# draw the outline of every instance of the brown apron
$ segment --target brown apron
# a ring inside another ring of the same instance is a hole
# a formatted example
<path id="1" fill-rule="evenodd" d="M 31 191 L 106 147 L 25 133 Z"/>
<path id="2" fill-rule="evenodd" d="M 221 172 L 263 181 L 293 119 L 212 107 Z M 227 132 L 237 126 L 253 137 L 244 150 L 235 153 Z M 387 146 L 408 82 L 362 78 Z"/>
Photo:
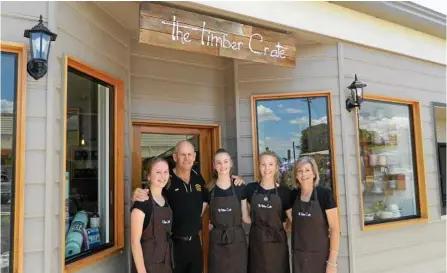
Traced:
<path id="1" fill-rule="evenodd" d="M 314 199 L 307 202 L 302 201 L 299 193 L 294 203 L 292 210 L 292 254 L 293 256 L 292 261 L 293 273 L 325 273 L 327 264 L 326 263 L 329 253 L 329 240 L 328 225 L 325 220 L 316 193 L 317 189 L 314 189 L 312 194 Z"/>
<path id="2" fill-rule="evenodd" d="M 275 183 L 275 190 L 276 194 L 258 194 L 259 184 L 254 192 L 251 203 L 252 221 L 249 237 L 249 273 L 290 273 L 289 258 L 289 254 L 287 242 L 287 235 L 281 220 L 282 210 L 282 205 Z"/>
<path id="3" fill-rule="evenodd" d="M 150 221 L 147 227 L 143 231 L 141 239 L 141 243 L 146 271 L 152 273 L 172 273 L 172 255 L 170 233 L 171 235 L 172 217 L 172 212 L 169 206 L 165 207 L 159 207 L 154 200 L 150 192 L 150 199 L 152 203 L 152 211 Z M 132 273 L 137 273 L 137 272 L 134 262 L 132 268 Z"/>
<path id="4" fill-rule="evenodd" d="M 225 197 L 214 197 L 215 188 L 211 190 L 210 211 L 210 218 L 213 228 L 210 233 L 209 252 L 209 273 L 247 273 L 247 245 L 245 231 L 242 225 L 242 215 L 240 202 L 236 195 L 233 183 L 231 186 L 232 195 Z"/>

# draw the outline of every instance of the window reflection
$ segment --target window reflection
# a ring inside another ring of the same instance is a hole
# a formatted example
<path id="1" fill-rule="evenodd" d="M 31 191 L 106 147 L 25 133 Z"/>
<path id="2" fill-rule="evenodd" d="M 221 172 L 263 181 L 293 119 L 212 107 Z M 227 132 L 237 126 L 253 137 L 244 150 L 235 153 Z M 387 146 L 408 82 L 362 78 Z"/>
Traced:
<path id="1" fill-rule="evenodd" d="M 14 171 L 15 151 L 14 147 L 16 134 L 15 131 L 16 111 L 15 106 L 17 87 L 17 62 L 18 58 L 17 54 L 11 53 L 1 52 L 1 118 L 0 122 L 1 126 L 1 179 L 0 194 L 1 198 L 0 221 L 0 242 L 0 272 L 5 273 L 10 271 L 11 265 L 10 253 L 12 253 L 13 233 L 12 225 L 13 215 L 13 211 L 11 207 L 13 203 L 14 184 Z"/>
<path id="2" fill-rule="evenodd" d="M 256 103 L 258 150 L 258 155 L 266 150 L 271 150 L 278 154 L 281 162 L 280 169 L 282 182 L 286 183 L 292 186 L 291 173 L 294 162 L 301 156 L 310 156 L 314 157 L 318 165 L 321 179 L 320 186 L 332 188 L 331 165 L 330 132 L 328 121 L 328 101 L 327 97 L 307 97 L 305 98 L 300 98 L 265 100 L 257 100 Z"/>
<path id="3" fill-rule="evenodd" d="M 394 103 L 374 101 L 364 101 L 359 112 L 360 146 L 361 150 L 362 184 L 364 215 L 365 224 L 371 224 L 418 217 L 420 213 L 417 197 L 417 175 L 415 166 L 413 121 L 412 116 L 412 107 L 409 105 Z"/>
<path id="4" fill-rule="evenodd" d="M 114 143 L 114 92 L 113 87 L 69 67 L 67 82 L 67 91 L 66 158 L 66 230 L 65 255 L 66 263 L 70 263 L 96 252 L 112 246 L 114 242 L 114 213 L 113 208 L 114 184 Z"/>

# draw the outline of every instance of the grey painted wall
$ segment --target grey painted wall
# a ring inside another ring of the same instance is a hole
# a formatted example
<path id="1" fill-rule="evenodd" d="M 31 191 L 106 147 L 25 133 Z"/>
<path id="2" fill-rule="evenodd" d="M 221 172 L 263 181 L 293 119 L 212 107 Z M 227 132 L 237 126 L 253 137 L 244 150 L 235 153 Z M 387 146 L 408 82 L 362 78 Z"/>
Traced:
<path id="1" fill-rule="evenodd" d="M 127 80 L 130 60 L 130 34 L 112 18 L 101 10 L 94 3 L 80 2 L 2 2 L 2 24 L 1 41 L 29 43 L 23 36 L 23 31 L 34 26 L 38 20 L 38 16 L 42 14 L 50 29 L 58 34 L 57 41 L 52 44 L 47 76 L 37 81 L 28 77 L 27 89 L 25 171 L 25 212 L 23 242 L 24 240 L 24 254 L 23 273 L 53 273 L 62 272 L 61 239 L 61 231 L 64 230 L 61 215 L 62 202 L 61 197 L 62 165 L 65 161 L 62 157 L 62 117 L 64 101 L 63 94 L 64 89 L 63 74 L 64 66 L 63 61 L 66 54 L 74 57 L 86 63 L 126 82 L 126 93 L 129 89 Z M 78 272 L 109 272 L 113 270 L 124 271 L 126 262 L 122 255 L 117 255 Z M 128 123 L 125 131 L 127 146 L 125 154 L 126 160 L 125 164 L 129 167 Z"/>
<path id="2" fill-rule="evenodd" d="M 297 46 L 297 61 L 296 68 L 292 69 L 256 63 L 237 62 L 235 83 L 238 96 L 236 101 L 239 105 L 238 150 L 238 172 L 248 181 L 253 181 L 254 177 L 252 133 L 251 95 L 260 94 L 293 93 L 323 91 L 330 91 L 332 95 L 332 111 L 334 126 L 335 147 L 338 193 L 340 210 L 341 232 L 342 233 L 340 247 L 339 272 L 348 272 L 348 235 L 346 218 L 347 214 L 344 184 L 345 184 L 341 144 L 341 135 L 340 126 L 341 118 L 339 98 L 338 57 L 336 44 L 323 45 L 319 44 Z"/>
<path id="3" fill-rule="evenodd" d="M 356 272 L 363 273 L 379 272 L 384 273 L 415 272 L 445 272 L 446 256 L 446 224 L 445 220 L 441 220 L 440 211 L 439 185 L 435 146 L 433 113 L 431 105 L 431 101 L 446 102 L 446 67 L 384 52 L 347 44 L 343 44 L 343 72 L 344 86 L 348 86 L 353 80 L 353 76 L 356 72 L 368 86 L 365 92 L 372 94 L 419 101 L 421 109 L 423 143 L 429 211 L 429 223 L 395 228 L 379 231 L 361 232 L 360 213 L 359 185 L 357 177 L 359 173 L 355 164 L 346 179 L 352 188 L 352 198 L 353 202 L 350 211 L 353 217 L 353 236 L 355 236 L 355 248 Z M 349 131 L 348 142 L 355 141 L 353 115 L 345 119 Z M 356 147 L 352 146 L 343 149 L 351 159 L 356 160 Z"/>
<path id="4" fill-rule="evenodd" d="M 46 155 L 50 152 L 47 148 L 47 134 L 48 130 L 47 122 L 51 114 L 46 108 L 50 100 L 47 95 L 48 77 L 44 77 L 39 82 L 28 76 L 26 94 L 26 131 L 24 189 L 23 250 L 23 269 L 24 273 L 33 272 L 40 273 L 49 272 L 51 268 L 57 267 L 56 263 L 45 263 L 44 257 L 54 253 L 48 244 L 49 238 L 44 226 L 57 224 L 51 214 L 46 214 L 51 198 L 46 199 L 46 190 L 53 185 L 54 181 L 47 181 L 49 173 L 46 167 L 48 163 Z M 49 2 L 1 2 L 1 40 L 4 41 L 28 44 L 28 40 L 23 37 L 23 31 L 34 26 L 39 19 L 37 15 L 41 14 L 46 22 L 49 12 Z M 34 136 L 28 133 L 34 131 Z"/>
<path id="5" fill-rule="evenodd" d="M 332 91 L 332 98 L 338 191 L 342 232 L 339 272 L 349 272 L 349 260 L 354 266 L 350 273 L 445 272 L 445 234 L 446 222 L 440 218 L 439 188 L 432 111 L 430 105 L 431 101 L 446 102 L 445 67 L 388 53 L 346 44 L 313 45 L 299 46 L 297 68 L 293 69 L 223 59 L 142 45 L 131 39 L 131 33 L 93 3 L 81 2 L 1 2 L 2 19 L 1 40 L 27 43 L 22 31 L 35 25 L 40 13 L 59 37 L 52 47 L 48 76 L 36 81 L 29 77 L 27 89 L 25 172 L 24 273 L 61 273 L 60 239 L 63 222 L 60 216 L 62 167 L 61 148 L 62 144 L 63 66 L 63 55 L 68 54 L 124 81 L 126 94 L 125 131 L 126 234 L 128 235 L 131 164 L 130 157 L 131 151 L 129 131 L 131 119 L 144 119 L 202 123 L 216 123 L 222 125 L 222 143 L 234 156 L 240 174 L 248 181 L 253 180 L 253 166 L 250 98 L 252 94 L 290 93 L 326 90 Z M 358 73 L 368 85 L 366 92 L 417 100 L 421 103 L 426 173 L 430 219 L 429 223 L 371 232 L 361 232 L 359 190 L 354 125 L 354 117 L 343 108 L 343 101 L 354 73 Z M 79 272 L 126 272 L 129 264 L 130 251 L 127 247 L 124 252 L 84 269 Z"/>

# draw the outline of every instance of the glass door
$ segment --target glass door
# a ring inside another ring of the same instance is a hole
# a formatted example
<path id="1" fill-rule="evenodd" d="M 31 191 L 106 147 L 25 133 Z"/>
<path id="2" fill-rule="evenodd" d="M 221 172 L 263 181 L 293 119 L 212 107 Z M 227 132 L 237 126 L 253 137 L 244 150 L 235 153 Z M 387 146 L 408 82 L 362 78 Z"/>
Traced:
<path id="1" fill-rule="evenodd" d="M 146 165 L 150 158 L 157 156 L 162 157 L 168 161 L 171 170 L 175 165 L 172 155 L 177 143 L 182 140 L 189 140 L 194 146 L 196 154 L 196 161 L 194 162 L 193 169 L 201 174 L 207 183 L 210 182 L 212 171 L 212 155 L 220 146 L 220 130 L 219 126 L 209 125 L 189 125 L 165 123 L 137 122 L 133 122 L 133 148 L 132 163 L 133 167 L 132 182 L 132 192 L 137 188 L 145 188 L 147 185 Z M 202 237 L 204 268 L 204 273 L 207 273 L 207 264 L 209 235 L 208 230 L 209 215 L 207 209 L 202 218 Z"/>

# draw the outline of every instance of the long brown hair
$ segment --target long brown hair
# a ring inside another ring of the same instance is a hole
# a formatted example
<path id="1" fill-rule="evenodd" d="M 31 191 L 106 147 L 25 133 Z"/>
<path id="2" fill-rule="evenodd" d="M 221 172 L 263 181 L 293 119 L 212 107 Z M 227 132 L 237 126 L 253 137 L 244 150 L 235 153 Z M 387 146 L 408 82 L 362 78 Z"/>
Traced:
<path id="1" fill-rule="evenodd" d="M 150 187 L 151 182 L 149 177 L 150 177 L 153 166 L 160 162 L 165 162 L 168 166 L 169 169 L 169 165 L 167 161 L 163 158 L 157 156 L 153 156 L 155 157 L 150 158 L 147 163 L 146 168 L 148 185 L 146 186 Z M 168 181 L 165 187 L 168 188 L 169 188 L 170 180 L 170 178 L 168 178 Z"/>
<path id="2" fill-rule="evenodd" d="M 275 158 L 276 164 L 276 168 L 274 178 L 275 176 L 275 180 L 274 182 L 278 184 L 281 184 L 280 174 L 279 167 L 280 161 L 278 155 L 274 152 L 270 150 L 266 150 L 259 155 L 259 164 L 260 166 L 261 158 L 264 156 L 271 156 Z M 260 181 L 259 181 L 260 183 L 262 179 L 262 175 L 259 167 L 259 173 Z"/>
<path id="3" fill-rule="evenodd" d="M 229 158 L 230 156 L 230 160 L 232 163 L 231 156 L 229 153 L 229 152 L 222 148 L 221 148 L 217 150 L 213 157 L 213 170 L 211 182 L 207 185 L 208 189 L 211 190 L 215 187 L 217 182 L 218 176 L 218 174 L 215 168 L 214 167 L 214 162 L 217 155 L 224 153 L 228 154 Z M 229 172 L 230 177 L 231 177 L 233 168 L 231 168 Z"/>

